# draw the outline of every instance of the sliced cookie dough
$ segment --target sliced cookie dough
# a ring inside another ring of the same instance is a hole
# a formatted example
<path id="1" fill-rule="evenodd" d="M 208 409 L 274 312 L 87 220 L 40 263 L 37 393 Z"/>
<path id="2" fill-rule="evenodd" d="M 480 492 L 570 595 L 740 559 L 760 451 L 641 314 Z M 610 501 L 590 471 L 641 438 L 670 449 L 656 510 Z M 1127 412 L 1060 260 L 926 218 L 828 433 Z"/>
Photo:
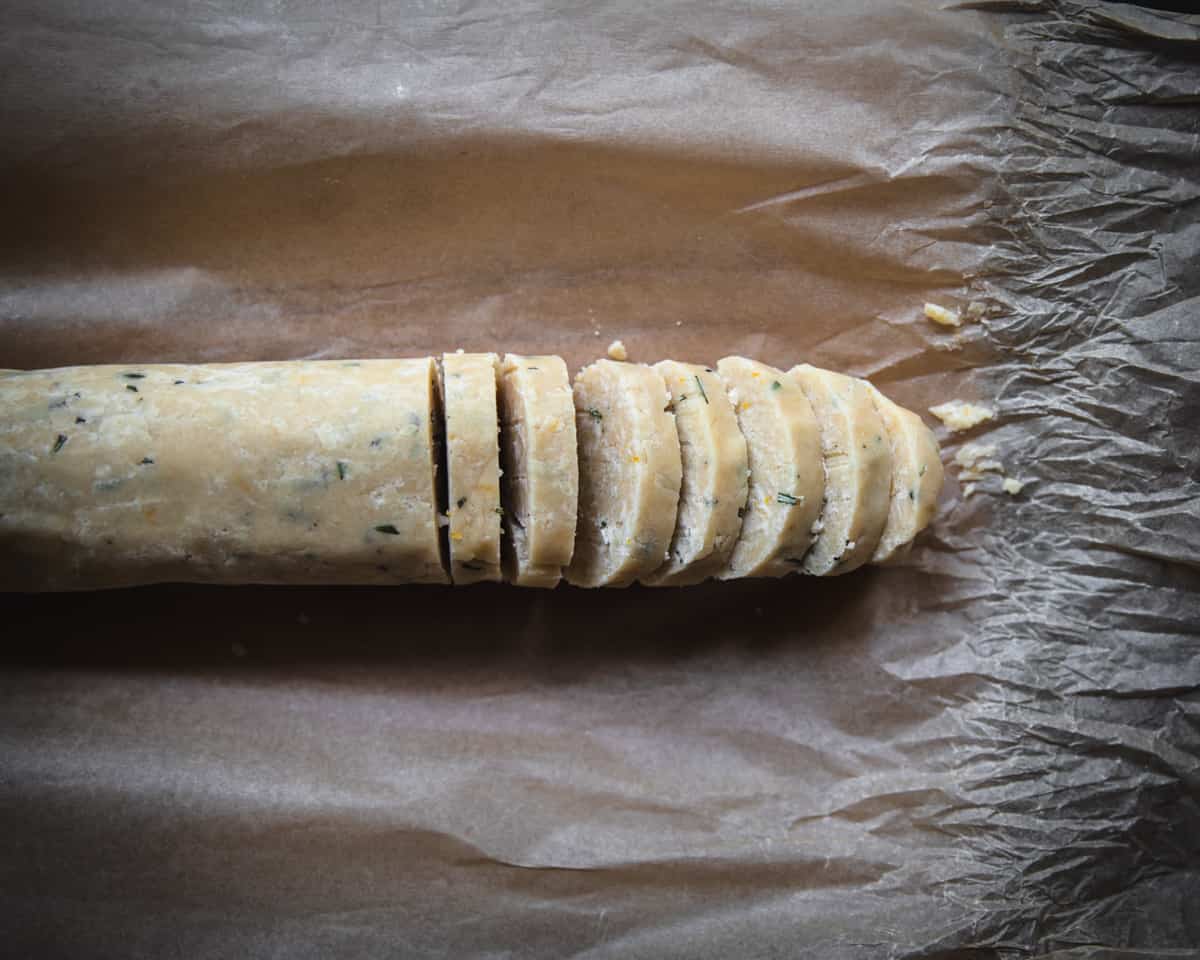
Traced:
<path id="1" fill-rule="evenodd" d="M 574 402 L 568 372 L 564 361 L 558 356 L 522 356 L 507 354 L 500 365 L 500 388 L 502 489 L 505 529 L 502 546 L 504 574 L 509 582 L 522 586 L 552 588 L 560 581 L 564 567 L 571 562 L 575 536 L 579 489 Z"/>
<path id="2" fill-rule="evenodd" d="M 723 580 L 741 577 L 775 577 L 798 571 L 813 541 L 813 526 L 820 513 L 824 482 L 818 426 L 811 407 L 802 390 L 778 369 L 743 357 L 726 357 L 717 366 L 748 447 L 749 491 L 740 534 L 725 568 L 718 574 Z"/>
<path id="3" fill-rule="evenodd" d="M 654 366 L 669 388 L 681 452 L 682 478 L 676 522 L 667 562 L 642 580 L 643 584 L 679 586 L 698 583 L 722 571 L 739 537 L 748 489 L 747 445 L 720 377 L 711 368 L 666 359 Z"/>
<path id="4" fill-rule="evenodd" d="M 433 359 L 316 361 L 191 365 L 136 365 L 71 367 L 5 375 L 0 386 L 0 588 L 24 590 L 105 588 L 160 582 L 273 583 L 446 583 L 439 538 L 433 420 L 436 397 Z"/>
<path id="5" fill-rule="evenodd" d="M 447 353 L 442 356 L 439 370 L 445 425 L 448 536 L 450 572 L 456 585 L 502 580 L 500 557 L 501 523 L 497 373 L 498 357 L 494 354 Z"/>
<path id="6" fill-rule="evenodd" d="M 583 369 L 575 378 L 574 393 L 579 450 L 580 510 L 574 557 L 566 572 L 567 581 L 580 587 L 626 586 L 657 569 L 665 562 L 675 526 L 682 471 L 679 440 L 664 378 L 649 366 L 601 359 Z"/>
<path id="7" fill-rule="evenodd" d="M 825 476 L 826 500 L 818 523 L 819 535 L 804 562 L 804 572 L 815 575 L 834 575 L 848 572 L 869 561 L 878 546 L 887 520 L 891 489 L 891 452 L 886 430 L 873 401 L 870 385 L 859 379 L 806 365 L 793 366 L 788 375 L 803 390 L 814 410 L 819 426 Z"/>
<path id="8" fill-rule="evenodd" d="M 871 559 L 873 563 L 881 563 L 904 554 L 915 538 L 932 520 L 943 483 L 944 473 L 939 447 L 933 434 L 917 414 L 893 402 L 869 384 L 872 399 L 886 429 L 891 451 L 891 496 L 887 518 L 881 538 Z"/>

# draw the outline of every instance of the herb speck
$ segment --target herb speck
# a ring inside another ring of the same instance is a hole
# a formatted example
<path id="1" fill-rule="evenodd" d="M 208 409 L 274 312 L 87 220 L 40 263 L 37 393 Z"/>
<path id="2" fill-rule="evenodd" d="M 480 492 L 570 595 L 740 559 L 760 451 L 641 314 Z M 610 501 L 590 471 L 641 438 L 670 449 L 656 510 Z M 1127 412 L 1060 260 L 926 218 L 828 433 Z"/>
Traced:
<path id="1" fill-rule="evenodd" d="M 695 375 L 694 379 L 696 384 L 705 403 L 708 404 L 709 402 L 703 385 L 699 377 Z"/>
<path id="2" fill-rule="evenodd" d="M 345 480 L 347 472 L 347 464 L 343 461 L 337 461 L 336 466 L 339 479 Z"/>
<path id="3" fill-rule="evenodd" d="M 127 379 L 144 379 L 145 375 L 141 373 L 132 372 L 128 372 L 121 375 Z"/>
<path id="4" fill-rule="evenodd" d="M 777 391 L 782 389 L 782 384 L 778 380 L 774 380 L 771 385 L 771 391 Z M 794 562 L 792 561 L 789 560 L 789 562 Z"/>
<path id="5" fill-rule="evenodd" d="M 152 458 L 148 457 L 144 457 L 140 462 L 141 465 L 153 465 L 156 461 Z"/>
<path id="6" fill-rule="evenodd" d="M 390 535 L 399 535 L 400 532 L 395 525 L 391 524 L 376 525 L 373 529 L 377 532 Z"/>
<path id="7" fill-rule="evenodd" d="M 85 417 L 78 416 L 74 418 L 76 424 L 82 424 L 87 422 Z"/>
<path id="8" fill-rule="evenodd" d="M 467 501 L 467 497 L 462 497 L 457 499 L 456 503 L 456 507 L 461 509 Z"/>
<path id="9" fill-rule="evenodd" d="M 137 387 L 131 384 L 127 384 L 125 388 L 131 392 L 138 393 L 139 391 Z"/>
<path id="10" fill-rule="evenodd" d="M 68 439 L 67 435 L 58 434 L 51 449 L 51 453 L 56 453 L 60 451 L 66 443 Z"/>
<path id="11" fill-rule="evenodd" d="M 598 420 L 603 419 L 603 415 L 598 409 L 594 408 L 589 408 L 588 413 L 593 419 Z"/>

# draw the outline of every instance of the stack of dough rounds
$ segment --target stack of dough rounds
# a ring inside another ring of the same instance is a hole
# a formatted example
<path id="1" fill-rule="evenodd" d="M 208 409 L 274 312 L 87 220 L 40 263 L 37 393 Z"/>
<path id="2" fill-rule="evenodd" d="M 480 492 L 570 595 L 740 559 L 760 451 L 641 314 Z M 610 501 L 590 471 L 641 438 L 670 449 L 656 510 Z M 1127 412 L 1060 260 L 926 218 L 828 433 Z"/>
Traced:
<path id="1" fill-rule="evenodd" d="M 825 483 L 818 426 L 813 410 L 803 392 L 787 376 L 775 368 L 740 357 L 724 357 L 717 366 L 726 385 L 749 450 L 749 495 L 740 535 L 727 566 L 718 574 L 722 579 L 780 576 L 797 571 L 813 541 L 813 528 L 820 514 Z"/>
<path id="2" fill-rule="evenodd" d="M 888 515 L 892 477 L 890 444 L 867 382 L 803 364 L 789 371 L 811 404 L 818 421 L 825 476 L 825 500 L 819 522 L 819 533 L 803 564 L 806 573 L 821 575 L 847 573 L 870 560 L 882 536 Z"/>
<path id="3" fill-rule="evenodd" d="M 667 359 L 653 366 L 603 359 L 584 367 L 572 383 L 560 357 L 457 353 L 416 359 L 103 366 L 0 372 L 0 590 L 90 589 L 162 582 L 317 584 L 465 584 L 501 580 L 521 586 L 685 586 L 713 578 L 827 576 L 902 557 L 933 515 L 944 476 L 937 442 L 919 416 L 898 406 L 867 382 L 803 364 L 784 371 L 742 357 L 726 357 L 714 368 Z"/>
<path id="4" fill-rule="evenodd" d="M 710 368 L 668 360 L 656 364 L 654 369 L 663 377 L 670 392 L 682 462 L 682 477 L 675 530 L 666 563 L 641 580 L 644 584 L 681 586 L 700 582 L 724 569 L 739 537 L 748 484 L 747 445 L 721 380 Z"/>

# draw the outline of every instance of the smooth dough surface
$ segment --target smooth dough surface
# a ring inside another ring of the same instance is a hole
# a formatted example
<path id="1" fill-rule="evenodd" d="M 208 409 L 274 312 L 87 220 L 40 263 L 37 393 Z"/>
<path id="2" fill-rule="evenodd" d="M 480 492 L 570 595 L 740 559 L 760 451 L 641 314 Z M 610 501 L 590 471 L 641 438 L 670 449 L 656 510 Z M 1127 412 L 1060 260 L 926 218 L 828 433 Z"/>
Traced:
<path id="1" fill-rule="evenodd" d="M 75 367 L 11 374 L 0 380 L 0 587 L 23 590 L 97 588 L 167 581 L 238 583 L 446 583 L 438 530 L 433 422 L 436 399 L 433 360 L 314 361 L 199 365 L 136 365 Z"/>
<path id="2" fill-rule="evenodd" d="M 505 503 L 504 568 L 506 580 L 517 585 L 552 588 L 560 581 L 563 568 L 571 561 L 574 545 L 579 489 L 574 403 L 565 361 L 556 356 L 522 356 L 506 354 L 500 368 L 500 404 L 502 427 L 502 485 Z"/>
<path id="3" fill-rule="evenodd" d="M 748 488 L 748 464 L 746 443 L 720 377 L 711 368 L 666 359 L 653 367 L 667 383 L 679 439 L 682 463 L 682 478 L 676 522 L 667 562 L 641 581 L 646 584 L 678 586 L 697 583 L 717 574 L 726 564 L 739 536 Z"/>
<path id="4" fill-rule="evenodd" d="M 943 483 L 944 471 L 937 442 L 932 432 L 917 414 L 893 402 L 871 385 L 871 395 L 885 427 L 890 444 L 892 473 L 889 511 L 881 539 L 871 559 L 875 563 L 882 563 L 900 554 L 931 521 Z"/>
<path id="5" fill-rule="evenodd" d="M 567 581 L 578 586 L 626 586 L 657 569 L 665 562 L 675 526 L 682 470 L 679 440 L 670 403 L 670 395 L 661 375 L 648 366 L 601 359 L 584 368 L 575 379 L 574 390 L 579 448 L 580 510 L 574 557 L 566 572 Z"/>
<path id="6" fill-rule="evenodd" d="M 482 581 L 502 580 L 500 560 L 501 521 L 497 379 L 498 357 L 494 354 L 447 353 L 443 355 L 440 368 L 445 430 L 448 534 L 450 571 L 454 583 L 459 585 Z"/>
<path id="7" fill-rule="evenodd" d="M 782 576 L 799 570 L 813 542 L 813 526 L 820 513 L 825 483 L 818 426 L 812 409 L 802 390 L 778 369 L 741 357 L 725 357 L 717 365 L 748 448 L 749 492 L 740 534 L 726 567 L 719 574 L 722 579 Z"/>
<path id="8" fill-rule="evenodd" d="M 892 475 L 890 447 L 883 422 L 874 405 L 870 385 L 860 379 L 801 364 L 789 370 L 789 377 L 801 387 L 811 403 L 819 425 L 825 475 L 826 500 L 819 522 L 820 534 L 804 562 L 804 572 L 816 575 L 834 575 L 846 573 L 869 561 L 880 541 L 888 517 Z"/>

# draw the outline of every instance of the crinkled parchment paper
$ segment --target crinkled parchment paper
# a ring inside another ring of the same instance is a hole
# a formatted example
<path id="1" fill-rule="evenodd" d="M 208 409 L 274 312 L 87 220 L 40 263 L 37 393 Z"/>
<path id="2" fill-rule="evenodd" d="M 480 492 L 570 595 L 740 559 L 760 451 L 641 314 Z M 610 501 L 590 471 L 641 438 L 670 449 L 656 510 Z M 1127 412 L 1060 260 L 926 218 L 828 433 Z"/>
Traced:
<path id="1" fill-rule="evenodd" d="M 458 348 L 561 352 L 575 368 L 621 337 L 635 359 L 710 360 L 735 351 L 784 366 L 804 360 L 861 374 L 915 409 L 955 397 L 994 405 L 997 419 L 943 442 L 948 459 L 963 440 L 990 445 L 1023 492 L 1009 497 L 990 473 L 968 499 L 951 473 L 935 525 L 904 565 L 825 581 L 744 582 L 673 591 L 213 588 L 169 586 L 73 596 L 6 596 L 0 702 L 0 935 L 12 957 L 973 957 L 1163 955 L 1200 944 L 1200 216 L 1200 20 L 1106 3 L 634 3 L 17 0 L 0 8 L 0 162 L 6 190 L 0 230 L 0 367 L 94 362 L 404 355 Z M 923 319 L 922 303 L 987 306 L 983 319 L 949 331 Z"/>

